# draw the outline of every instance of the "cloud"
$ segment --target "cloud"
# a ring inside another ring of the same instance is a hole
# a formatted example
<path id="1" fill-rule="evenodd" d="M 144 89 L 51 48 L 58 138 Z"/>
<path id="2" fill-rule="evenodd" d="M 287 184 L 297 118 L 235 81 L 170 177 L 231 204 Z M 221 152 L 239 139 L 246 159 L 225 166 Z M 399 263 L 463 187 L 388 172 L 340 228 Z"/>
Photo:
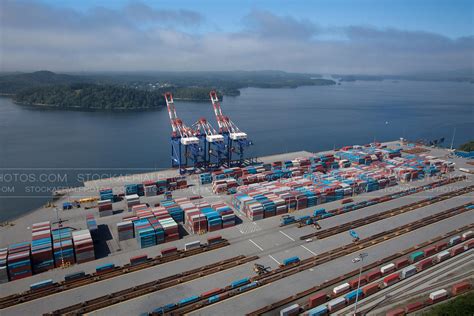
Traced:
<path id="1" fill-rule="evenodd" d="M 247 70 L 274 69 L 301 72 L 328 73 L 395 74 L 473 68 L 474 37 L 470 36 L 454 39 L 428 32 L 393 29 L 380 29 L 369 26 L 353 26 L 323 27 L 314 22 L 289 16 L 279 16 L 267 11 L 252 11 L 242 19 L 240 29 L 233 31 L 201 31 L 208 22 L 200 13 L 183 9 L 167 10 L 152 8 L 141 2 L 133 2 L 119 9 L 97 7 L 84 12 L 66 8 L 53 7 L 39 2 L 7 1 L 1 1 L 0 20 L 1 35 L 0 70 L 29 70 L 47 69 L 55 71 L 147 70 Z"/>
<path id="2" fill-rule="evenodd" d="M 243 20 L 247 32 L 257 34 L 262 37 L 269 38 L 301 39 L 308 39 L 314 36 L 318 31 L 318 27 L 312 22 L 306 19 L 298 20 L 290 16 L 277 16 L 267 11 L 255 10 L 243 18 Z"/>

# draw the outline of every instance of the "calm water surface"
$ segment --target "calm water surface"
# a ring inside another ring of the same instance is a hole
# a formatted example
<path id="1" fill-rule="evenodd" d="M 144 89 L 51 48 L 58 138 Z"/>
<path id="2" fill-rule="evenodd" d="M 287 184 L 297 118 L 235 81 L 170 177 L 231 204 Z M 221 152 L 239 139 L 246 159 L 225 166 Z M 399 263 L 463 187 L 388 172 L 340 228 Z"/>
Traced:
<path id="1" fill-rule="evenodd" d="M 254 142 L 250 155 L 264 155 L 297 150 L 319 151 L 350 144 L 362 144 L 375 140 L 383 141 L 396 139 L 402 136 L 411 139 L 431 139 L 443 137 L 449 142 L 456 126 L 456 145 L 474 138 L 474 85 L 468 83 L 385 81 L 381 82 L 358 82 L 326 87 L 302 87 L 295 89 L 243 89 L 239 97 L 226 97 L 222 104 L 223 109 Z M 136 171 L 170 167 L 169 148 L 170 123 L 166 109 L 145 112 L 129 113 L 86 112 L 41 110 L 15 105 L 7 98 L 0 98 L 0 187 L 0 220 L 16 217 L 45 203 L 48 199 L 51 188 L 76 185 L 82 180 L 94 176 L 91 170 L 113 173 L 120 170 Z M 207 117 L 212 124 L 217 126 L 210 102 L 175 102 L 179 116 L 190 125 L 201 116 Z"/>

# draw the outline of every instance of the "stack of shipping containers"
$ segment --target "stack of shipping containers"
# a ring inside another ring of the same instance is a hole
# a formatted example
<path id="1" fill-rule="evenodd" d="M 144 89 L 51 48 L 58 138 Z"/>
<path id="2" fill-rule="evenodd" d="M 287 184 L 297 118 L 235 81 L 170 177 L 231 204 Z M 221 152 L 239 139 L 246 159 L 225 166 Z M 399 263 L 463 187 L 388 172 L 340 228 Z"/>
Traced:
<path id="1" fill-rule="evenodd" d="M 73 241 L 72 240 L 72 228 L 60 228 L 52 230 L 52 234 L 54 255 L 55 267 L 60 267 L 64 261 L 64 264 L 74 264 L 75 262 Z"/>
<path id="2" fill-rule="evenodd" d="M 8 274 L 11 280 L 16 280 L 24 278 L 32 275 L 31 259 L 30 254 L 30 243 L 28 242 L 19 243 L 13 244 L 8 247 L 8 256 L 7 260 L 8 268 Z"/>
<path id="3" fill-rule="evenodd" d="M 5 283 L 9 281 L 8 277 L 7 262 L 8 252 L 8 248 L 0 248 L 0 284 Z"/>
<path id="4" fill-rule="evenodd" d="M 93 241 L 89 230 L 81 230 L 72 232 L 72 237 L 74 245 L 74 250 L 77 263 L 81 263 L 90 261 L 95 260 L 95 255 Z"/>
<path id="5" fill-rule="evenodd" d="M 38 273 L 46 271 L 54 268 L 55 267 L 53 255 L 53 246 L 51 236 L 51 227 L 50 222 L 44 222 L 40 223 L 36 223 L 32 225 L 32 240 L 31 247 L 32 267 L 34 273 Z"/>

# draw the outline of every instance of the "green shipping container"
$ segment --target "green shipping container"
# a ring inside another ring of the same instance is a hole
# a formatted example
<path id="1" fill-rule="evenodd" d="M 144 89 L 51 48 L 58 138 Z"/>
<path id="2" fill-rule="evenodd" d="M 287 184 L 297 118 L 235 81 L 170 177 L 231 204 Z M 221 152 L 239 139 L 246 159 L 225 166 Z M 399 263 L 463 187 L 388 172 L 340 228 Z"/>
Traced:
<path id="1" fill-rule="evenodd" d="M 422 251 L 417 251 L 419 252 L 415 252 L 410 255 L 410 260 L 412 263 L 416 262 L 420 260 L 424 257 L 424 252 Z"/>

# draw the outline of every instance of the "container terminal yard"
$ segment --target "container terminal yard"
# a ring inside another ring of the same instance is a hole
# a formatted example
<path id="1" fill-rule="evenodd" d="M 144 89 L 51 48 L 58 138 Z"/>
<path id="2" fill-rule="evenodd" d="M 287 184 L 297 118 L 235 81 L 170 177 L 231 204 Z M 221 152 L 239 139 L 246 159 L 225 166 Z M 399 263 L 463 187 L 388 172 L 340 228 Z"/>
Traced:
<path id="1" fill-rule="evenodd" d="M 83 186 L 57 192 L 51 204 L 34 211 L 0 228 L 0 307 L 2 315 L 38 314 L 151 315 L 300 315 L 352 314 L 354 309 L 363 314 L 402 315 L 423 309 L 471 290 L 473 285 L 474 208 L 472 163 L 448 150 L 409 143 L 404 140 L 356 146 L 318 153 L 303 151 L 249 159 L 244 150 L 252 144 L 231 120 L 223 115 L 216 94 L 211 92 L 211 99 L 219 126 L 219 133 L 203 118 L 189 128 L 177 117 L 171 93 L 165 95 L 172 125 L 171 148 L 173 169 L 85 182 Z"/>

